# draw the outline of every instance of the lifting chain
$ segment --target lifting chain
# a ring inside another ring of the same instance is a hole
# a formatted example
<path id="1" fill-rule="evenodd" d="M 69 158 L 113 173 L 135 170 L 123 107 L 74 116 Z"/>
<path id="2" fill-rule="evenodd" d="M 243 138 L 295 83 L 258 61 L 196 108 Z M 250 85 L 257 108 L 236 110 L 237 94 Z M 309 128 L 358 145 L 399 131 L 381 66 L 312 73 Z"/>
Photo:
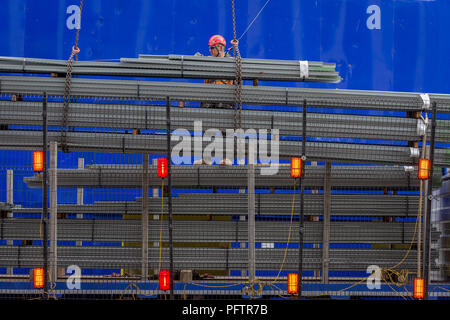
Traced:
<path id="1" fill-rule="evenodd" d="M 63 122 L 61 128 L 61 147 L 64 153 L 68 152 L 67 141 L 68 119 L 69 108 L 70 96 L 71 82 L 72 72 L 74 60 L 74 55 L 77 62 L 78 60 L 78 56 L 79 50 L 78 46 L 79 34 L 81 22 L 81 15 L 83 4 L 83 0 L 80 0 L 80 5 L 79 22 L 77 28 L 75 42 L 74 46 L 72 48 L 72 52 L 68 60 L 67 65 L 67 70 L 66 74 L 64 95 L 63 106 L 63 117 L 62 115 Z"/>
<path id="2" fill-rule="evenodd" d="M 241 121 L 242 99 L 242 63 L 238 45 L 239 40 L 237 39 L 236 28 L 235 9 L 235 5 L 234 0 L 231 0 L 232 10 L 233 35 L 233 39 L 231 42 L 233 45 L 233 53 L 235 60 L 236 64 L 235 95 L 235 106 L 234 125 L 234 129 L 241 128 Z"/>

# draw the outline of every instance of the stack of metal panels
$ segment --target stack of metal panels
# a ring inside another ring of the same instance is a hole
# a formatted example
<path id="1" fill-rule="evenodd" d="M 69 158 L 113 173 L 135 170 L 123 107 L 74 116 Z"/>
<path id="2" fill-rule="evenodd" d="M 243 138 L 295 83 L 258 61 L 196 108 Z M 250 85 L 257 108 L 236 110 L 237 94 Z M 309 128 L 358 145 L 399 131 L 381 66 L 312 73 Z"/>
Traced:
<path id="1" fill-rule="evenodd" d="M 415 164 L 419 155 L 419 149 L 402 146 L 372 144 L 356 144 L 333 142 L 308 142 L 306 144 L 306 153 L 309 160 L 314 161 L 332 161 L 344 163 L 364 163 L 405 165 L 409 166 Z M 96 133 L 69 131 L 66 136 L 66 140 L 69 151 L 115 152 L 122 153 L 134 153 L 167 154 L 167 139 L 165 135 L 134 135 L 125 133 L 105 132 Z M 35 150 L 42 146 L 42 131 L 22 130 L 2 130 L 0 134 L 0 139 L 3 148 L 11 150 Z M 299 141 L 279 140 L 279 159 L 288 161 L 292 156 L 302 154 L 302 146 Z M 435 166 L 447 166 L 450 160 L 447 156 L 446 149 L 436 149 Z M 48 142 L 56 141 L 61 146 L 61 134 L 59 130 L 48 132 Z M 203 141 L 201 146 L 193 145 L 190 151 L 192 156 L 196 154 L 202 154 L 209 142 Z M 223 145 L 217 145 L 215 151 L 225 157 L 227 151 L 225 142 Z M 270 160 L 269 156 L 260 153 L 254 155 L 265 162 Z M 269 141 L 267 147 L 267 152 L 271 150 Z M 172 147 L 178 143 L 172 141 Z M 248 149 L 245 153 L 248 159 Z M 190 156 L 181 154 L 179 156 Z M 217 163 L 221 160 L 217 158 Z"/>
<path id="2" fill-rule="evenodd" d="M 310 137 L 377 139 L 392 141 L 417 141 L 421 139 L 417 130 L 422 120 L 409 118 L 339 114 L 308 113 L 306 133 Z M 114 128 L 118 129 L 161 130 L 166 130 L 166 107 L 154 105 L 118 104 L 72 103 L 68 113 L 68 126 L 82 128 Z M 296 112 L 241 110 L 241 128 L 245 130 L 257 128 L 260 133 L 263 128 L 273 135 L 273 129 L 277 129 L 280 135 L 301 136 L 303 123 L 302 113 Z M 196 128 L 195 123 L 201 122 L 201 130 L 216 129 L 225 130 L 234 128 L 234 110 L 195 108 L 172 108 L 171 113 L 171 125 L 173 129 L 180 128 L 193 132 Z M 42 102 L 0 100 L 0 111 L 2 115 L 2 120 L 12 125 L 27 125 L 42 126 Z M 61 126 L 63 115 L 63 102 L 49 102 L 47 106 L 47 117 L 49 126 Z M 448 133 L 438 128 L 436 132 L 436 142 L 448 142 Z M 441 120 L 441 127 L 450 127 L 450 120 Z M 428 125 L 428 135 L 431 129 Z"/>
<path id="3" fill-rule="evenodd" d="M 331 199 L 331 214 L 346 216 L 416 216 L 419 201 L 418 196 L 404 195 L 332 194 Z M 182 194 L 172 198 L 172 208 L 173 214 L 182 215 L 239 215 L 244 216 L 248 214 L 248 199 L 246 194 L 216 193 L 218 194 Z M 58 205 L 58 213 L 86 213 L 127 214 L 140 215 L 142 211 L 142 201 L 138 198 L 137 201 L 100 201 L 93 204 L 81 205 Z M 298 199 L 294 207 L 294 214 L 298 217 L 300 196 L 295 197 L 291 194 L 255 194 L 255 213 L 262 216 L 290 216 L 292 212 L 292 199 Z M 305 194 L 304 199 L 305 212 L 312 216 L 322 216 L 324 211 L 322 194 Z M 149 198 L 148 203 L 149 212 L 153 214 L 168 213 L 168 205 L 161 207 L 161 198 Z M 41 208 L 13 208 L 12 212 L 31 213 L 41 212 Z"/>
<path id="4" fill-rule="evenodd" d="M 141 241 L 142 235 L 140 219 L 128 220 L 85 219 L 59 219 L 58 224 L 58 241 L 119 241 L 136 242 Z M 345 221 L 335 222 L 331 221 L 330 239 L 332 243 L 345 243 L 384 244 L 391 243 L 400 244 L 409 243 L 414 236 L 415 222 L 392 222 L 388 223 L 367 221 L 363 222 L 357 221 Z M 211 242 L 246 242 L 248 238 L 248 229 L 246 221 L 225 221 L 213 220 L 209 221 L 173 220 L 173 227 L 176 231 L 173 235 L 173 242 L 190 242 L 194 241 L 198 243 Z M 3 238 L 10 240 L 40 240 L 40 219 L 10 219 L 1 222 L 3 230 Z M 289 221 L 256 221 L 256 242 L 279 242 L 284 243 L 288 242 Z M 322 243 L 322 222 L 305 221 L 305 243 Z M 150 220 L 148 234 L 150 242 L 156 242 L 160 241 L 161 224 L 160 220 Z M 298 244 L 298 222 L 293 223 L 290 241 Z M 169 238 L 167 225 L 168 221 L 164 219 L 162 231 L 161 241 L 167 242 Z M 438 234 L 434 232 L 433 237 L 438 238 Z"/>
<path id="5" fill-rule="evenodd" d="M 332 166 L 331 171 L 332 188 L 360 188 L 381 189 L 388 188 L 389 190 L 400 189 L 404 190 L 411 189 L 417 190 L 420 182 L 417 178 L 417 168 L 412 171 L 405 167 L 387 166 Z M 58 169 L 58 186 L 64 188 L 72 187 L 103 188 L 141 188 L 142 174 L 142 165 L 117 165 L 111 164 L 109 165 L 90 165 L 82 169 Z M 177 188 L 201 188 L 213 186 L 227 188 L 247 187 L 247 180 L 248 168 L 244 165 L 235 166 L 181 165 L 173 165 L 171 169 L 172 173 L 172 187 Z M 255 187 L 260 188 L 279 187 L 284 189 L 293 187 L 293 180 L 290 174 L 290 166 L 281 164 L 276 175 L 262 175 L 259 169 L 255 170 Z M 307 188 L 323 188 L 325 175 L 325 166 L 318 166 L 306 165 L 302 184 Z M 157 165 L 149 165 L 149 188 L 160 188 L 160 181 L 157 177 Z M 36 174 L 31 177 L 25 177 L 24 181 L 30 188 L 42 188 L 42 175 Z"/>
<path id="6" fill-rule="evenodd" d="M 242 103 L 250 105 L 269 105 L 302 106 L 306 103 L 310 106 L 319 107 L 369 109 L 385 111 L 395 111 L 395 110 L 416 112 L 426 110 L 436 97 L 442 102 L 437 104 L 437 112 L 450 112 L 450 99 L 445 95 L 429 95 L 429 100 L 424 98 L 420 93 L 352 90 L 316 89 L 291 87 L 259 86 L 242 85 Z M 88 97 L 128 98 L 164 100 L 168 97 L 173 100 L 234 104 L 235 100 L 235 91 L 234 86 L 215 84 L 126 80 L 79 78 L 72 78 L 71 83 L 71 96 Z M 52 77 L 8 76 L 0 76 L 0 94 L 32 94 L 41 95 L 44 91 L 49 95 L 63 96 L 65 91 L 65 79 Z"/>
<path id="7" fill-rule="evenodd" d="M 65 267 L 75 264 L 82 268 L 140 268 L 141 262 L 141 249 L 128 247 L 63 247 L 58 247 L 58 266 Z M 411 251 L 406 255 L 407 250 L 375 249 L 330 249 L 330 270 L 367 270 L 367 266 L 374 264 L 382 268 L 389 268 L 403 260 L 402 267 L 413 271 L 417 266 L 417 251 Z M 226 270 L 231 269 L 246 269 L 248 262 L 248 250 L 244 248 L 196 248 L 174 247 L 173 253 L 174 268 L 178 270 L 183 269 L 203 270 L 208 269 Z M 285 257 L 285 249 L 275 248 L 273 249 L 256 249 L 256 267 L 260 270 L 278 270 L 284 260 L 284 270 L 296 270 L 298 266 L 298 249 L 288 250 Z M 5 246 L 2 250 L 2 255 L 0 259 L 0 265 L 7 267 L 11 266 L 32 267 L 43 263 L 42 250 L 39 246 L 33 247 Z M 303 253 L 303 266 L 307 269 L 321 269 L 322 259 L 322 253 L 320 249 L 314 249 L 304 248 Z M 158 268 L 159 247 L 149 247 L 149 268 Z M 162 266 L 169 266 L 169 248 L 162 248 Z M 436 258 L 436 254 L 432 254 L 432 259 Z"/>
<path id="8" fill-rule="evenodd" d="M 74 61 L 71 74 L 78 75 L 87 75 L 133 77 L 189 78 L 194 79 L 235 79 L 235 58 L 226 59 L 211 57 L 183 55 L 139 55 L 139 58 L 121 58 L 119 62 L 81 61 Z M 255 79 L 273 81 L 298 81 L 332 83 L 339 83 L 342 79 L 335 70 L 335 63 L 329 63 L 309 61 L 298 61 L 242 58 L 241 62 L 242 66 L 242 80 Z M 0 72 L 42 74 L 48 73 L 65 74 L 67 70 L 67 61 L 59 60 L 10 57 L 0 57 Z"/>

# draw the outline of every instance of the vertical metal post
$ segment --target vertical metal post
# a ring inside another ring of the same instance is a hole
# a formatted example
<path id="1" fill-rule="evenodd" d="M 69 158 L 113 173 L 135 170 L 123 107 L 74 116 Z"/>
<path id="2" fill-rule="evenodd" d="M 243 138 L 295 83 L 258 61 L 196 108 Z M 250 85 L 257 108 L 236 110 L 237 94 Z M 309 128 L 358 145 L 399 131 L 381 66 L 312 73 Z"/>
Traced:
<path id="1" fill-rule="evenodd" d="M 330 226 L 331 204 L 331 162 L 326 162 L 325 170 L 324 185 L 324 202 L 323 223 L 322 260 L 322 283 L 328 283 L 329 279 L 328 275 L 329 271 L 329 254 L 330 232 Z"/>
<path id="2" fill-rule="evenodd" d="M 297 180 L 299 180 L 299 189 L 301 193 L 300 202 L 299 227 L 299 251 L 298 274 L 298 296 L 300 300 L 302 293 L 302 282 L 303 260 L 303 249 L 304 227 L 304 186 L 302 182 L 304 176 L 306 155 L 306 109 L 307 103 L 305 99 L 303 105 L 302 130 L 302 164 L 301 177 Z"/>
<path id="3" fill-rule="evenodd" d="M 172 233 L 173 229 L 172 216 L 172 196 L 171 173 L 171 132 L 170 99 L 168 96 L 166 99 L 166 111 L 167 133 L 167 141 L 168 177 L 168 201 L 169 223 L 168 227 L 169 239 L 169 250 L 170 268 L 169 266 L 170 272 L 170 300 L 174 300 L 174 295 L 173 280 L 174 276 L 173 255 L 173 242 Z"/>
<path id="4" fill-rule="evenodd" d="M 234 155 L 236 156 L 237 162 L 238 165 L 242 165 L 241 158 L 238 157 L 243 153 L 239 153 L 238 150 L 242 150 L 237 144 L 242 141 L 239 138 L 240 133 L 239 132 L 238 136 L 234 136 Z M 250 278 L 250 271 L 247 265 L 247 270 L 243 269 L 242 271 L 241 269 L 241 274 L 243 277 L 247 274 L 245 273 L 248 272 Z M 244 221 L 249 219 L 249 218 L 248 214 L 247 217 L 244 215 L 240 215 L 239 218 L 240 221 Z M 245 188 L 240 188 L 239 191 L 240 194 L 245 194 Z M 241 242 L 240 244 L 240 248 L 245 248 L 246 243 L 245 242 Z M 250 243 L 247 241 L 248 248 L 250 247 Z M 251 144 L 249 142 L 249 149 Z"/>
<path id="5" fill-rule="evenodd" d="M 421 254 L 422 246 L 422 233 L 424 226 L 422 226 L 422 214 L 423 216 L 422 209 L 422 202 L 421 204 L 422 199 L 419 199 L 419 212 L 417 220 L 418 225 L 417 232 L 418 230 L 417 239 L 417 277 L 421 278 L 421 274 L 422 266 L 421 268 L 422 252 Z M 425 185 L 423 180 L 420 180 L 420 189 L 424 188 L 424 184 Z M 428 190 L 426 186 L 424 190 Z M 419 195 L 420 198 L 423 195 Z"/>
<path id="6" fill-rule="evenodd" d="M 13 170 L 7 170 L 7 179 L 6 183 L 7 189 L 7 194 L 6 198 L 7 200 L 7 204 L 13 205 L 14 200 L 13 195 L 13 174 L 14 176 Z M 7 267 L 5 272 L 9 275 L 13 275 L 13 271 L 12 267 Z M 13 213 L 11 212 L 7 212 L 7 218 L 11 218 L 13 217 Z M 11 240 L 7 240 L 7 245 L 12 245 L 12 241 Z M 3 227 L 2 229 L 2 234 L 3 232 Z M 3 222 L 3 218 L 2 216 L 2 220 Z"/>
<path id="7" fill-rule="evenodd" d="M 299 189 L 301 194 L 300 199 L 300 204 L 299 227 L 299 253 L 298 272 L 299 276 L 298 277 L 298 286 L 299 298 L 301 297 L 302 293 L 302 282 L 303 262 L 303 258 L 304 226 L 304 204 L 303 206 L 304 200 L 304 186 L 302 183 L 302 177 L 298 178 L 299 184 Z"/>
<path id="8" fill-rule="evenodd" d="M 84 188 L 77 188 L 77 205 L 83 205 L 84 203 L 84 199 L 83 201 L 84 195 Z M 80 169 L 80 170 L 84 169 L 84 158 L 79 158 L 78 161 L 78 169 Z M 83 218 L 83 214 L 81 213 L 82 214 L 77 214 L 77 218 L 79 218 L 79 219 Z"/>
<path id="9" fill-rule="evenodd" d="M 420 235 L 421 232 L 424 235 L 426 234 L 427 220 L 427 214 L 426 214 L 428 206 L 428 187 L 429 183 L 432 183 L 432 177 L 428 180 L 423 180 L 423 190 L 426 190 L 424 191 L 422 196 L 423 208 L 421 216 L 423 215 L 422 229 L 418 231 Z M 423 249 L 420 253 L 418 249 L 418 260 L 420 256 L 421 261 L 426 261 L 425 252 L 426 248 L 425 243 L 425 236 L 424 236 L 422 242 L 420 243 Z M 426 146 L 425 151 L 425 157 L 426 159 L 430 159 L 430 146 Z M 423 276 L 425 271 L 424 268 L 424 263 L 422 262 L 420 272 L 418 276 L 418 277 L 422 277 L 422 274 Z"/>
<path id="10" fill-rule="evenodd" d="M 248 266 L 249 282 L 254 281 L 255 277 L 255 235 L 255 198 L 255 179 L 254 164 L 249 163 L 248 166 Z"/>
<path id="11" fill-rule="evenodd" d="M 84 204 L 84 188 L 77 188 L 77 205 L 81 205 L 80 206 Z M 82 170 L 83 168 L 84 170 L 84 158 L 78 158 L 78 169 Z M 82 213 L 77 213 L 76 216 L 77 219 L 83 219 L 84 214 Z M 80 246 L 82 245 L 82 241 L 81 240 L 77 240 L 76 242 L 76 246 Z"/>
<path id="12" fill-rule="evenodd" d="M 405 221 L 406 219 L 403 219 L 402 224 L 402 244 L 406 243 L 405 242 Z M 410 190 L 410 186 L 411 176 L 410 172 L 406 172 L 407 182 L 407 188 L 408 192 Z M 406 197 L 406 208 L 405 213 L 407 219 L 409 217 L 409 199 L 407 195 Z"/>
<path id="13" fill-rule="evenodd" d="M 244 221 L 245 223 L 246 217 L 245 215 L 240 215 L 238 220 L 242 222 L 242 225 Z M 245 248 L 246 243 L 245 242 L 241 242 L 240 244 L 240 248 Z M 243 269 L 241 271 L 241 276 L 245 276 L 247 270 Z M 243 193 L 246 191 L 243 189 L 239 189 L 239 193 Z M 241 224 L 239 223 L 236 225 L 238 226 Z M 238 235 L 238 233 L 236 234 Z M 237 237 L 238 240 L 238 236 Z"/>
<path id="14" fill-rule="evenodd" d="M 7 170 L 7 190 L 6 203 L 12 205 L 14 200 L 13 197 L 13 170 Z"/>
<path id="15" fill-rule="evenodd" d="M 142 258 L 141 271 L 141 280 L 143 281 L 147 280 L 148 272 L 148 217 L 148 192 L 149 188 L 148 184 L 149 180 L 149 153 L 143 153 L 143 157 L 142 188 L 142 202 L 141 225 L 142 237 L 141 254 Z"/>
<path id="16" fill-rule="evenodd" d="M 159 188 L 153 188 L 153 198 L 159 198 Z M 161 219 L 162 220 L 162 214 L 160 217 L 159 213 L 153 215 L 153 220 L 157 220 Z M 157 162 L 159 161 L 155 158 L 152 162 L 153 167 L 157 168 Z M 153 247 L 158 247 L 159 249 L 160 243 L 161 242 L 156 241 L 153 242 Z M 154 274 L 156 275 L 157 273 L 159 276 L 159 271 L 156 267 L 154 270 Z M 163 192 L 163 190 L 161 190 L 161 195 Z M 161 224 L 163 222 L 161 221 L 160 221 Z"/>
<path id="17" fill-rule="evenodd" d="M 48 210 L 47 175 L 47 95 L 45 91 L 43 94 L 43 114 L 42 112 L 43 120 L 43 198 L 42 227 L 43 237 L 42 241 L 43 247 L 43 264 L 44 274 L 43 278 L 44 286 L 44 294 L 48 289 L 48 259 L 47 252 L 48 242 L 47 226 Z"/>
<path id="18" fill-rule="evenodd" d="M 424 253 L 425 257 L 423 262 L 424 264 L 424 299 L 428 300 L 429 290 L 428 291 L 429 283 L 430 258 L 431 244 L 431 215 L 432 187 L 432 183 L 434 160 L 435 141 L 436 119 L 436 112 L 437 106 L 436 102 L 433 102 L 432 107 L 432 115 L 430 147 L 430 173 L 429 171 L 430 180 L 427 187 L 427 200 L 426 217 L 425 236 Z"/>
<path id="19" fill-rule="evenodd" d="M 320 278 L 321 276 L 322 266 L 318 267 L 320 268 L 314 270 L 314 274 L 313 272 L 315 278 Z M 318 186 L 311 188 L 311 194 L 314 195 L 319 193 Z M 311 161 L 310 164 L 313 169 L 313 167 L 317 168 L 318 164 L 317 161 Z M 313 218 L 312 216 L 312 221 L 319 221 L 319 216 L 314 216 Z M 318 243 L 314 243 L 313 246 L 313 248 L 320 248 L 320 244 Z"/>
<path id="20" fill-rule="evenodd" d="M 50 144 L 50 177 L 49 181 L 50 195 L 50 204 L 49 227 L 50 233 L 49 264 L 49 271 L 50 281 L 52 282 L 56 281 L 57 277 L 57 142 L 53 140 Z"/>

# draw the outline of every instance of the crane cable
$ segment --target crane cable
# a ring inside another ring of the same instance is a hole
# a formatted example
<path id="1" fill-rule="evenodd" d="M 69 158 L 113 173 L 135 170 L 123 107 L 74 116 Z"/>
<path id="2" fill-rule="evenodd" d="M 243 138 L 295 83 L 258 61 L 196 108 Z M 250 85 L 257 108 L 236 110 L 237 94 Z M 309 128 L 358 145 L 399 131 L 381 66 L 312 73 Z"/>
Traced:
<path id="1" fill-rule="evenodd" d="M 240 41 L 244 35 L 245 35 L 256 20 L 267 5 L 270 1 L 271 0 L 267 0 L 266 2 L 260 10 L 255 17 L 247 27 L 240 37 L 239 36 L 238 41 Z"/>
<path id="2" fill-rule="evenodd" d="M 256 20 L 267 5 L 270 1 L 271 0 L 267 0 L 266 2 L 260 10 L 255 17 L 249 24 L 242 34 L 241 35 L 237 40 L 239 42 L 249 30 L 250 28 Z M 234 48 L 232 47 L 231 47 L 227 49 L 227 52 Z"/>

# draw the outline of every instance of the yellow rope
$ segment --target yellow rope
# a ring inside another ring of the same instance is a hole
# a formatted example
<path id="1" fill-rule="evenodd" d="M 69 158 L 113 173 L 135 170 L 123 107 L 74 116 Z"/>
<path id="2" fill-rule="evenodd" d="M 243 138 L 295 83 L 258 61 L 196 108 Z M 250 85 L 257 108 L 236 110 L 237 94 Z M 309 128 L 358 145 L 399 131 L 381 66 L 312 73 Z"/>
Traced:
<path id="1" fill-rule="evenodd" d="M 183 294 L 184 298 L 186 298 L 185 291 L 187 283 L 193 285 L 200 287 L 213 288 L 224 288 L 236 286 L 241 285 L 248 285 L 248 288 L 246 288 L 246 292 L 248 296 L 252 297 L 256 296 L 260 296 L 265 286 L 269 286 L 273 287 L 273 284 L 276 283 L 284 267 L 285 262 L 290 242 L 292 229 L 294 211 L 295 203 L 295 192 L 296 180 L 294 179 L 294 191 L 292 200 L 292 204 L 290 222 L 288 236 L 287 244 L 284 253 L 280 268 L 276 277 L 272 282 L 262 282 L 257 279 L 250 281 L 246 281 L 238 283 L 230 284 L 231 285 L 212 286 L 194 283 L 193 282 L 185 283 Z M 255 285 L 259 285 L 257 290 L 254 289 Z M 279 288 L 275 286 L 277 288 L 281 291 L 284 291 Z"/>

